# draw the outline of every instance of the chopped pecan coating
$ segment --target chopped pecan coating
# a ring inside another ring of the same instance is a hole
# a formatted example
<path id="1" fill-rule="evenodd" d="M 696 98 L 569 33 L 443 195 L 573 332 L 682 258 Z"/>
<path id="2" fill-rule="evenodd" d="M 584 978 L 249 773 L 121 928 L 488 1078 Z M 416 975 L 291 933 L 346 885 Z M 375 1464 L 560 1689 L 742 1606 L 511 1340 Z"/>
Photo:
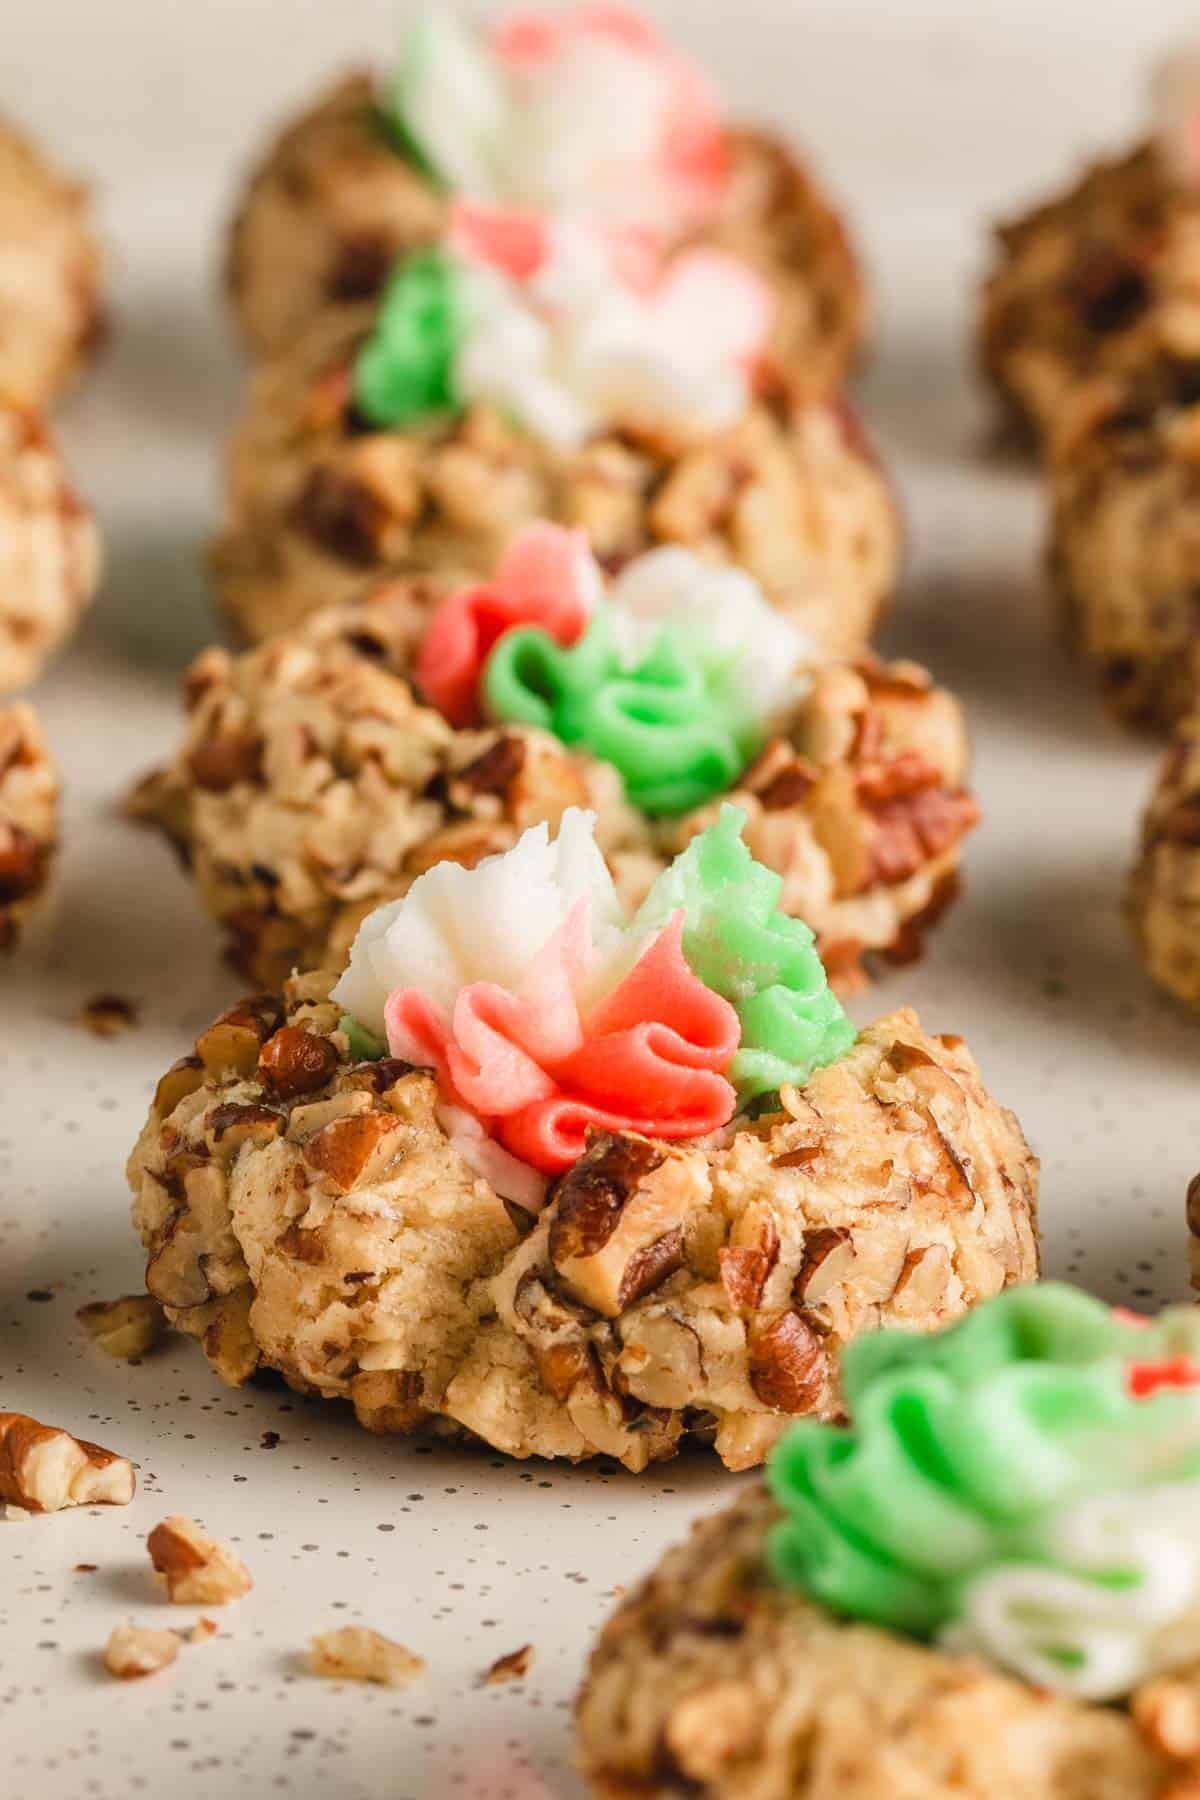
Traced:
<path id="1" fill-rule="evenodd" d="M 29 408 L 44 408 L 61 390 L 102 336 L 100 297 L 100 252 L 90 224 L 87 189 L 48 163 L 38 147 L 8 124 L 0 124 L 0 191 L 3 195 L 4 256 L 0 273 L 0 393 Z"/>
<path id="2" fill-rule="evenodd" d="M 6 400 L 3 375 L 5 331 L 0 326 L 0 696 L 28 685 L 38 676 L 47 660 L 74 630 L 92 598 L 99 572 L 99 542 L 94 522 L 70 484 L 55 443 L 43 421 Z M 0 320 L 4 318 L 4 265 L 0 267 Z M 3 130 L 0 126 L 0 171 L 3 164 Z"/>
<path id="3" fill-rule="evenodd" d="M 1142 822 L 1140 852 L 1129 882 L 1126 900 L 1127 917 L 1148 973 L 1159 986 L 1189 1007 L 1200 1008 L 1200 836 L 1193 836 L 1191 820 L 1200 813 L 1200 714 L 1192 712 L 1177 725 L 1171 747 L 1163 762 Z"/>
<path id="4" fill-rule="evenodd" d="M 136 1483 L 133 1465 L 124 1457 L 85 1440 L 78 1439 L 62 1428 L 45 1425 L 23 1414 L 0 1411 L 0 1500 L 40 1514 L 70 1507 L 101 1504 L 126 1505 L 132 1500 Z"/>
<path id="5" fill-rule="evenodd" d="M 177 1328 L 196 1338 L 224 1379 L 238 1384 L 260 1367 L 275 1368 L 301 1390 L 349 1400 L 368 1430 L 467 1432 L 514 1456 L 615 1456 L 633 1471 L 672 1454 L 694 1433 L 734 1469 L 759 1463 L 792 1415 L 836 1416 L 840 1406 L 833 1370 L 840 1343 L 887 1320 L 919 1328 L 954 1317 L 979 1298 L 1036 1273 L 1036 1166 L 1014 1120 L 990 1099 L 961 1040 L 929 1038 L 904 1011 L 869 1028 L 849 1055 L 782 1097 L 781 1107 L 707 1142 L 676 1145 L 599 1132 L 535 1220 L 504 1202 L 466 1161 L 440 1121 L 436 1083 L 423 1070 L 352 1062 L 326 974 L 293 981 L 279 1031 L 298 1031 L 336 1046 L 335 1067 L 324 1087 L 285 1098 L 229 1062 L 153 1111 L 130 1163 L 136 1220 L 148 1252 L 148 1284 Z M 221 1147 L 245 1127 L 233 1156 Z"/>

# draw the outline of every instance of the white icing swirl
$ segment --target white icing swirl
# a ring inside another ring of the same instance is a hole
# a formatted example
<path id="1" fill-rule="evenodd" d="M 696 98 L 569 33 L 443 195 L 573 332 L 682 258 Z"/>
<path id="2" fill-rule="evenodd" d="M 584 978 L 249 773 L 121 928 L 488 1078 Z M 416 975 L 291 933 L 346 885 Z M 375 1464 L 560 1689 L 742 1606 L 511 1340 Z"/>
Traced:
<path id="1" fill-rule="evenodd" d="M 1082 1501 L 1052 1521 L 1036 1557 L 996 1565 L 974 1577 L 964 1588 L 960 1616 L 941 1635 L 942 1646 L 956 1653 L 977 1653 L 1031 1681 L 1084 1701 L 1099 1702 L 1123 1697 L 1149 1679 L 1200 1655 L 1200 1483 L 1192 1481 L 1126 1491 Z"/>

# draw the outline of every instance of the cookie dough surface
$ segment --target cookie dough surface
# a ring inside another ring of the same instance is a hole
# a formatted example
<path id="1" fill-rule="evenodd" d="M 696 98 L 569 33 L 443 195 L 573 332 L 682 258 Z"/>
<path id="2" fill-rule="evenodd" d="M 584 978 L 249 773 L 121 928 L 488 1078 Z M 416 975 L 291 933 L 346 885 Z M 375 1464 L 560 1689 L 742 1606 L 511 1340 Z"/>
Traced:
<path id="1" fill-rule="evenodd" d="M 0 705 L 0 953 L 11 949 L 16 943 L 22 923 L 41 897 L 50 875 L 57 839 L 59 785 L 57 775 L 36 715 L 26 703 Z"/>
<path id="2" fill-rule="evenodd" d="M 99 294 L 100 254 L 89 224 L 86 191 L 51 168 L 31 142 L 0 121 L 0 398 L 40 409 L 58 393 L 98 338 L 101 322 Z"/>
<path id="3" fill-rule="evenodd" d="M 1084 658 L 1098 670 L 1110 707 L 1121 717 L 1162 728 L 1190 709 L 1200 678 L 1200 625 L 1195 596 L 1200 587 L 1200 523 L 1195 498 L 1200 462 L 1200 362 L 1158 357 L 1128 381 L 1100 379 L 1079 391 L 1058 432 L 1050 459 L 1050 566 L 1074 637 Z"/>
<path id="4" fill-rule="evenodd" d="M 446 199 L 392 148 L 378 114 L 376 88 L 369 76 L 345 77 L 281 133 L 248 183 L 231 230 L 227 269 L 230 296 L 244 334 L 256 353 L 275 356 L 327 311 L 375 296 L 397 255 L 437 242 L 447 223 Z M 767 277 L 777 298 L 778 316 L 772 348 L 811 392 L 830 393 L 839 388 L 861 340 L 864 323 L 864 285 L 844 226 L 801 162 L 779 140 L 753 130 L 730 133 L 730 174 L 723 208 L 702 240 L 741 256 Z"/>
<path id="5" fill-rule="evenodd" d="M 578 802 L 597 810 L 599 837 L 626 903 L 637 904 L 672 856 L 717 815 L 715 802 L 677 819 L 653 821 L 626 804 L 615 771 L 537 731 L 513 728 L 458 732 L 414 699 L 407 678 L 439 590 L 425 580 L 385 583 L 361 601 L 322 611 L 288 634 L 238 657 L 214 648 L 194 663 L 185 683 L 188 712 L 184 741 L 169 764 L 139 788 L 133 810 L 166 831 L 191 870 L 206 906 L 224 927 L 237 965 L 252 980 L 276 986 L 295 968 L 340 965 L 364 913 L 403 892 L 430 863 L 447 857 L 471 863 L 510 846 L 525 827 Z M 959 704 L 917 665 L 866 660 L 823 667 L 786 723 L 728 796 L 747 813 L 746 840 L 754 856 L 785 876 L 781 905 L 813 926 L 831 973 L 843 982 L 855 976 L 864 952 L 910 959 L 956 892 L 963 838 L 978 817 L 966 781 L 966 737 Z"/>
<path id="6" fill-rule="evenodd" d="M 308 976 L 226 1013 L 164 1077 L 129 1168 L 135 1223 L 147 1252 L 146 1288 L 233 1384 L 265 1366 L 303 1390 L 349 1400 L 367 1429 L 405 1433 L 427 1424 L 519 1457 L 616 1457 L 634 1472 L 675 1453 L 687 1436 L 710 1442 L 730 1469 L 759 1463 L 791 1415 L 836 1415 L 835 1351 L 849 1337 L 887 1321 L 930 1329 L 1010 1283 L 1036 1275 L 1036 1164 L 1015 1120 L 988 1096 L 961 1039 L 927 1037 L 912 1012 L 898 1012 L 868 1029 L 848 1056 L 784 1095 L 783 1109 L 709 1140 L 675 1148 L 630 1135 L 598 1134 L 536 1218 L 502 1199 L 465 1159 L 470 1142 L 447 1137 L 432 1077 L 394 1060 L 354 1063 L 324 976 Z"/>
<path id="7" fill-rule="evenodd" d="M 754 405 L 735 426 L 711 437 L 672 442 L 612 431 L 571 454 L 553 450 L 479 405 L 458 418 L 403 432 L 364 430 L 351 405 L 351 364 L 372 320 L 370 306 L 319 322 L 288 352 L 259 369 L 230 449 L 224 528 L 213 549 L 212 568 L 222 601 L 238 629 L 255 641 L 293 624 L 316 608 L 353 598 L 373 576 L 396 571 L 489 572 L 518 530 L 540 518 L 586 529 L 599 560 L 613 570 L 656 544 L 680 544 L 719 562 L 737 562 L 831 654 L 863 648 L 896 581 L 900 527 L 893 495 L 853 418 L 840 406 L 804 402 L 782 385 Z"/>
<path id="8" fill-rule="evenodd" d="M 1200 353 L 1200 204 L 1172 180 L 1156 147 L 1146 143 L 1119 159 L 1096 163 L 1067 191 L 996 231 L 996 260 L 983 292 L 979 335 L 981 364 L 1018 422 L 1040 439 L 1051 438 L 1080 384 L 1100 375 L 1121 377 L 1137 371 L 1159 351 L 1186 357 Z"/>
<path id="9" fill-rule="evenodd" d="M 720 1800 L 1015 1800 L 1182 1800 L 1195 1778 L 1195 1766 L 1171 1759 L 1162 1744 L 1167 1703 L 1174 1698 L 1194 1707 L 1200 1672 L 1144 1687 L 1127 1709 L 1083 1705 L 1030 1687 L 971 1659 L 950 1656 L 872 1627 L 837 1620 L 795 1590 L 772 1586 L 763 1569 L 764 1540 L 778 1512 L 758 1486 L 731 1508 L 699 1525 L 621 1605 L 600 1636 L 576 1707 L 582 1773 L 597 1800 L 647 1800 L 688 1795 Z"/>
<path id="10" fill-rule="evenodd" d="M 1127 915 L 1146 969 L 1159 986 L 1190 1007 L 1200 1009 L 1200 714 L 1193 713 L 1179 722 L 1142 822 L 1140 853 L 1132 875 L 1127 898 Z"/>
<path id="11" fill-rule="evenodd" d="M 99 543 L 92 518 L 72 488 L 53 440 L 37 415 L 0 401 L 0 695 L 24 686 L 37 677 L 49 657 L 73 631 L 92 596 L 99 573 Z"/>

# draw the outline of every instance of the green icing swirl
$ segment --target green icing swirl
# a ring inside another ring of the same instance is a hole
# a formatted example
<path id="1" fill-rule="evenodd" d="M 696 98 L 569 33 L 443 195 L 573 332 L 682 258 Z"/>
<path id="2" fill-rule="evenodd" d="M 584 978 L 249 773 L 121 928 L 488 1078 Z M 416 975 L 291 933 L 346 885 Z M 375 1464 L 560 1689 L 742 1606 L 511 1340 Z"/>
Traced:
<path id="1" fill-rule="evenodd" d="M 692 971 L 709 987 L 734 1004 L 741 1024 L 741 1043 L 728 1072 L 742 1106 L 787 1084 L 802 1085 L 817 1068 L 837 1060 L 853 1046 L 856 1033 L 829 985 L 809 926 L 776 910 L 783 878 L 756 862 L 741 837 L 745 817 L 735 806 L 723 806 L 717 823 L 695 838 L 657 881 L 633 921 L 634 931 L 660 928 L 681 908 L 685 911 L 684 952 Z"/>
<path id="2" fill-rule="evenodd" d="M 458 273 L 453 259 L 438 248 L 403 257 L 392 273 L 382 295 L 373 330 L 357 356 L 353 377 L 354 400 L 360 413 L 376 428 L 393 429 L 460 410 L 461 402 L 455 387 L 455 366 L 462 321 Z"/>
<path id="3" fill-rule="evenodd" d="M 841 1370 L 850 1428 L 802 1420 L 791 1428 L 772 1455 L 767 1481 L 786 1516 L 769 1537 L 770 1571 L 836 1612 L 928 1637 L 955 1618 L 965 1583 L 983 1570 L 1007 1561 L 1045 1561 L 1046 1527 L 1063 1508 L 1087 1497 L 1200 1474 L 1200 1392 L 1163 1387 L 1147 1398 L 1134 1398 L 1126 1385 L 1127 1365 L 1200 1352 L 1200 1317 L 1191 1309 L 1174 1309 L 1146 1328 L 1127 1323 L 1099 1302 L 1067 1286 L 1047 1283 L 1009 1289 L 942 1332 L 926 1336 L 888 1329 L 855 1341 L 843 1351 Z"/>
<path id="4" fill-rule="evenodd" d="M 344 1012 L 338 1020 L 338 1028 L 347 1038 L 350 1056 L 355 1061 L 378 1061 L 386 1054 L 387 1045 L 359 1023 L 353 1015 Z"/>
<path id="5" fill-rule="evenodd" d="M 679 632 L 664 627 L 646 656 L 634 668 L 621 667 L 605 609 L 599 608 L 582 639 L 564 650 L 540 627 L 519 628 L 504 634 L 493 651 L 484 670 L 483 693 L 486 709 L 496 720 L 534 725 L 612 764 L 620 772 L 630 802 L 649 815 L 680 815 L 730 787 L 762 744 L 762 728 L 735 694 L 727 670 L 700 656 Z"/>

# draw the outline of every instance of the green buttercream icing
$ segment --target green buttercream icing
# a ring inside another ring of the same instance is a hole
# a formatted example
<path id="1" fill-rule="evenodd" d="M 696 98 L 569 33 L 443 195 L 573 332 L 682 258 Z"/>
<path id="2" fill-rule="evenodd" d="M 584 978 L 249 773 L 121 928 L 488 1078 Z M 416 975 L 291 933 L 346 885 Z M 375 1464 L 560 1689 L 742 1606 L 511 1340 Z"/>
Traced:
<path id="1" fill-rule="evenodd" d="M 698 978 L 733 1004 L 741 1022 L 741 1043 L 728 1072 L 742 1105 L 785 1084 L 802 1085 L 816 1069 L 842 1057 L 855 1042 L 855 1031 L 829 985 L 809 926 L 776 910 L 783 878 L 756 861 L 741 838 L 745 815 L 727 804 L 715 825 L 696 837 L 659 878 L 634 919 L 633 930 L 661 928 L 681 907 L 685 912 L 684 953 Z"/>
<path id="2" fill-rule="evenodd" d="M 441 250 L 433 249 L 402 258 L 392 273 L 382 295 L 373 330 L 357 356 L 354 371 L 354 398 L 358 409 L 371 424 L 383 429 L 402 428 L 421 420 L 460 410 L 461 402 L 455 387 L 454 373 L 461 323 L 459 280 L 455 262 Z"/>
<path id="3" fill-rule="evenodd" d="M 379 1061 L 386 1053 L 387 1045 L 364 1028 L 353 1015 L 346 1013 L 339 1018 L 338 1029 L 346 1036 L 351 1057 L 356 1061 Z"/>
<path id="4" fill-rule="evenodd" d="M 578 643 L 564 650 L 540 627 L 519 628 L 503 635 L 492 653 L 483 674 L 485 709 L 497 720 L 535 725 L 552 732 L 565 743 L 582 747 L 618 768 L 631 803 L 647 814 L 676 816 L 729 789 L 762 744 L 762 727 L 735 691 L 729 667 L 702 657 L 681 632 L 665 627 L 643 659 L 631 668 L 623 666 L 614 646 L 606 609 L 601 607 Z"/>
<path id="5" fill-rule="evenodd" d="M 964 1585 L 974 1576 L 1003 1562 L 1045 1562 L 1048 1524 L 1065 1508 L 1083 1499 L 1200 1474 L 1200 1390 L 1165 1386 L 1139 1399 L 1127 1387 L 1128 1366 L 1200 1354 L 1200 1318 L 1193 1309 L 1176 1308 L 1145 1328 L 1127 1322 L 1087 1295 L 1064 1285 L 1045 1283 L 1010 1289 L 943 1331 L 928 1336 L 887 1329 L 855 1341 L 843 1351 L 840 1372 L 851 1427 L 800 1421 L 782 1439 L 770 1461 L 768 1484 L 786 1514 L 769 1539 L 771 1573 L 837 1612 L 929 1637 L 956 1617 Z"/>

